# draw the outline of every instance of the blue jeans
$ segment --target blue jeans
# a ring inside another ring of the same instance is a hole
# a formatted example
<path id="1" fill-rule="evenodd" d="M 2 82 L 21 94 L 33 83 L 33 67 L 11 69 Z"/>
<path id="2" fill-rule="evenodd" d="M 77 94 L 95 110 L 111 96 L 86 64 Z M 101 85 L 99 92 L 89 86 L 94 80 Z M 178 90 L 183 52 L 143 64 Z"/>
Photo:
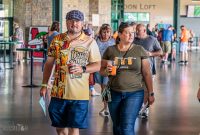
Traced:
<path id="1" fill-rule="evenodd" d="M 108 103 L 110 113 L 113 123 L 113 131 L 114 135 L 135 135 L 134 128 L 136 119 L 138 115 L 140 109 L 142 105 L 144 96 L 144 90 L 140 90 L 133 92 L 120 92 L 112 91 L 111 89 L 111 95 L 112 101 Z"/>

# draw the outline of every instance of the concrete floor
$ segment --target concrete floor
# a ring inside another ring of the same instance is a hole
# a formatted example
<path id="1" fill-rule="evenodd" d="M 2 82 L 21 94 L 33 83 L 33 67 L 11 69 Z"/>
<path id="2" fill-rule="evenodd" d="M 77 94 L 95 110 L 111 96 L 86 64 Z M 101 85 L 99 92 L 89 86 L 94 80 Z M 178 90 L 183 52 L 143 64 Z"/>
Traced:
<path id="1" fill-rule="evenodd" d="M 200 104 L 196 98 L 196 95 L 200 78 L 200 51 L 194 51 L 190 53 L 189 65 L 185 66 L 178 65 L 177 61 L 169 65 L 161 65 L 158 59 L 157 70 L 157 75 L 154 81 L 155 96 L 156 100 L 154 105 L 150 109 L 150 115 L 147 120 L 137 119 L 135 128 L 138 135 L 200 135 Z M 30 80 L 30 62 L 25 62 L 20 64 L 16 64 L 13 70 L 7 69 L 0 71 L 0 135 L 56 135 L 55 129 L 50 126 L 51 123 L 48 117 L 45 117 L 38 103 L 39 97 L 39 87 L 35 88 L 26 88 L 21 86 L 25 84 L 29 84 Z M 112 123 L 110 118 L 103 118 L 97 113 L 102 109 L 101 97 L 92 97 L 90 102 L 89 121 L 89 128 L 85 130 L 81 130 L 81 135 L 112 135 Z M 35 84 L 41 84 L 42 75 L 41 66 L 41 62 L 34 61 L 34 75 L 33 80 Z M 0 63 L 3 67 L 7 67 L 10 65 Z M 99 91 L 99 85 L 94 87 Z"/>

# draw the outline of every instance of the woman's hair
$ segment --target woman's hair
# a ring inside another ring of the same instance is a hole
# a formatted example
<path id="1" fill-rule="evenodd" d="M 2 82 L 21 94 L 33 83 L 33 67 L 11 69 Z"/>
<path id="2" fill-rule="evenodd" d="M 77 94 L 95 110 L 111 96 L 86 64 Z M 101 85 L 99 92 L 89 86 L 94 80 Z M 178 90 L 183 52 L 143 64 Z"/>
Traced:
<path id="1" fill-rule="evenodd" d="M 121 22 L 119 26 L 118 31 L 120 33 L 122 33 L 124 29 L 128 27 L 131 27 L 136 23 L 132 22 Z"/>
<path id="2" fill-rule="evenodd" d="M 58 21 L 54 21 L 51 26 L 50 29 L 50 31 L 55 31 L 59 32 L 59 28 L 60 24 Z"/>
<path id="3" fill-rule="evenodd" d="M 102 31 L 106 30 L 110 30 L 111 32 L 111 26 L 108 24 L 102 24 L 102 26 L 100 28 L 99 33 L 99 37 L 102 38 Z"/>

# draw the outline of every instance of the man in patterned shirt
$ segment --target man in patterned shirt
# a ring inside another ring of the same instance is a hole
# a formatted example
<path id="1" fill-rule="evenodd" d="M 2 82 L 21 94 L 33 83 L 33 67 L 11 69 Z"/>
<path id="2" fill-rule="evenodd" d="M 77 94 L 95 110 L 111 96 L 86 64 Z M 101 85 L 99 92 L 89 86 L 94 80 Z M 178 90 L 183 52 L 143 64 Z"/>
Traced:
<path id="1" fill-rule="evenodd" d="M 55 36 L 49 48 L 48 52 L 48 56 L 47 60 L 45 64 L 42 85 L 40 92 L 41 96 L 45 97 L 47 90 L 47 84 L 54 62 L 56 66 L 55 65 L 54 78 L 55 78 L 51 92 L 51 99 L 50 104 L 48 109 L 49 111 L 50 118 L 52 122 L 52 126 L 56 128 L 58 135 L 79 135 L 79 128 L 87 128 L 88 103 L 89 99 L 89 73 L 95 72 L 100 70 L 100 64 L 101 58 L 98 47 L 95 40 L 88 36 L 82 31 L 84 18 L 83 13 L 78 10 L 73 10 L 68 12 L 66 16 L 66 20 L 67 32 Z"/>

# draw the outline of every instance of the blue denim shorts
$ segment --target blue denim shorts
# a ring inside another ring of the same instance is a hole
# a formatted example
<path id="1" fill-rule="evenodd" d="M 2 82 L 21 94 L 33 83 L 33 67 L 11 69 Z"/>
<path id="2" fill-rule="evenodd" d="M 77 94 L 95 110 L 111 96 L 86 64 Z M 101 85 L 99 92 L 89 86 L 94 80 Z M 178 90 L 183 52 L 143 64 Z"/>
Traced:
<path id="1" fill-rule="evenodd" d="M 108 81 L 108 77 L 105 77 L 101 75 L 100 74 L 99 72 L 95 72 L 94 74 L 95 80 L 96 83 L 101 84 L 107 85 Z"/>
<path id="2" fill-rule="evenodd" d="M 88 126 L 88 100 L 66 100 L 52 97 L 50 103 L 49 107 L 48 109 L 50 118 L 52 122 L 52 126 L 54 127 L 61 128 L 87 128 Z"/>

